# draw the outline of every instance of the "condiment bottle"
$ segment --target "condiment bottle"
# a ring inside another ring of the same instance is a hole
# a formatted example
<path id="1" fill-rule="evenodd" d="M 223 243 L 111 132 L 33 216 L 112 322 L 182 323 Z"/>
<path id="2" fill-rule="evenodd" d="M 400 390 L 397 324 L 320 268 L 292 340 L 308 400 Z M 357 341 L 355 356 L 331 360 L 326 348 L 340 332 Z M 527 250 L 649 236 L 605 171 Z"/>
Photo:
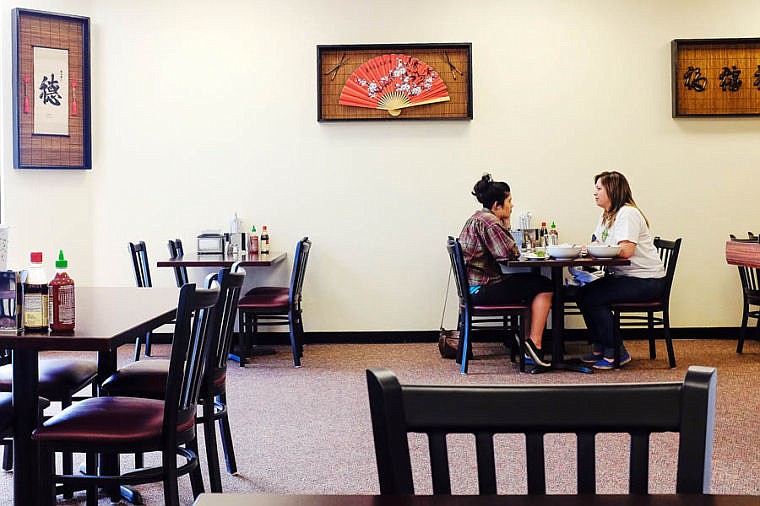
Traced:
<path id="1" fill-rule="evenodd" d="M 254 224 L 251 229 L 251 233 L 249 237 L 249 254 L 253 255 L 259 253 L 259 238 Z"/>
<path id="2" fill-rule="evenodd" d="M 260 253 L 265 255 L 270 253 L 269 246 L 269 236 L 266 225 L 264 225 L 261 233 L 260 242 Z"/>
<path id="3" fill-rule="evenodd" d="M 48 290 L 47 277 L 44 271 L 42 264 L 43 257 L 41 252 L 32 252 L 30 256 L 31 263 L 24 286 L 23 316 L 24 320 L 24 327 L 26 331 L 39 332 L 48 330 Z"/>
<path id="4" fill-rule="evenodd" d="M 558 237 L 558 231 L 556 225 L 554 221 L 553 220 L 549 231 L 549 244 L 553 245 L 557 245 L 559 244 Z"/>
<path id="5" fill-rule="evenodd" d="M 55 264 L 56 268 L 56 274 L 49 284 L 49 308 L 50 328 L 54 331 L 70 331 L 74 329 L 75 323 L 75 297 L 74 282 L 66 272 L 68 263 L 64 256 L 62 250 L 60 250 L 58 259 Z"/>
<path id="6" fill-rule="evenodd" d="M 546 226 L 546 222 L 542 220 L 541 225 L 541 227 L 539 233 L 539 237 L 540 245 L 543 246 L 547 246 L 549 243 L 548 231 Z"/>

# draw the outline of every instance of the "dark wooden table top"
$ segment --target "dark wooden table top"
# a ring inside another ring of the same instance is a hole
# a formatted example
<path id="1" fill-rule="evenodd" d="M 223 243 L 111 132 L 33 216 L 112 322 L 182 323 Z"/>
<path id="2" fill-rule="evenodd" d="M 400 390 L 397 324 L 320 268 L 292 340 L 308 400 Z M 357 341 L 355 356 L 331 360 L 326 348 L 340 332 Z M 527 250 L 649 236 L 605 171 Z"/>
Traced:
<path id="1" fill-rule="evenodd" d="M 617 257 L 613 258 L 599 258 L 587 256 L 570 259 L 557 259 L 553 258 L 539 259 L 527 259 L 523 258 L 516 260 L 511 260 L 503 263 L 510 267 L 569 267 L 573 266 L 577 267 L 590 266 L 615 266 L 630 265 L 630 260 Z"/>
<path id="2" fill-rule="evenodd" d="M 208 494 L 203 494 L 194 502 L 195 506 L 756 506 L 760 505 L 760 496 L 700 495 L 562 495 L 527 496 L 486 495 L 480 496 L 443 495 L 439 496 L 420 495 L 414 496 L 304 495 Z"/>
<path id="3" fill-rule="evenodd" d="M 20 335 L 0 335 L 0 348 L 19 349 L 96 351 L 107 351 L 131 341 L 137 336 L 142 334 L 172 320 L 176 312 L 179 290 L 175 288 L 99 287 L 75 287 L 75 331 L 67 333 L 24 333 Z"/>
<path id="4" fill-rule="evenodd" d="M 281 262 L 287 257 L 287 252 L 282 252 L 273 251 L 265 255 L 260 254 L 250 255 L 246 253 L 238 256 L 217 255 L 205 254 L 187 254 L 174 259 L 161 260 L 157 262 L 157 267 L 230 267 L 234 262 L 241 261 L 241 266 L 271 266 Z"/>

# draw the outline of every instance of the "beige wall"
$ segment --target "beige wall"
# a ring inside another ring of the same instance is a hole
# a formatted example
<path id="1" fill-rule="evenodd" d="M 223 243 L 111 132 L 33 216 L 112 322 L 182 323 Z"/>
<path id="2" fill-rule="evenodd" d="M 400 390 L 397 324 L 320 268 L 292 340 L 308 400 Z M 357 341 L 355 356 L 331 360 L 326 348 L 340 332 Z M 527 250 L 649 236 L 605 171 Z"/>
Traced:
<path id="1" fill-rule="evenodd" d="M 126 241 L 145 239 L 154 259 L 165 256 L 165 241 L 177 235 L 190 245 L 200 229 L 225 227 L 236 210 L 246 224 L 269 224 L 274 249 L 291 251 L 299 237 L 309 234 L 314 244 L 305 290 L 307 331 L 437 329 L 448 266 L 444 248 L 445 235 L 456 233 L 477 204 L 468 191 L 486 169 L 512 185 L 517 214 L 529 209 L 538 217 L 557 221 L 562 241 L 581 242 L 590 235 L 598 213 L 591 196 L 593 173 L 618 168 L 630 178 L 636 199 L 652 222 L 655 235 L 685 238 L 673 296 L 673 325 L 681 327 L 737 325 L 740 312 L 738 275 L 723 262 L 723 244 L 728 232 L 758 231 L 756 185 L 760 155 L 760 119 L 671 119 L 670 42 L 673 38 L 756 37 L 760 6 L 756 0 L 698 1 L 476 1 L 417 1 L 411 9 L 380 8 L 376 2 L 283 0 L 206 2 L 201 0 L 1 1 L 0 20 L 3 41 L 10 41 L 10 9 L 19 6 L 92 17 L 93 171 L 19 171 L 12 168 L 10 48 L 2 52 L 2 162 L 4 221 L 12 227 L 10 265 L 25 266 L 29 249 L 42 249 L 49 256 L 63 246 L 79 283 L 132 285 Z M 472 41 L 475 119 L 469 122 L 316 123 L 315 45 L 320 44 Z M 288 279 L 287 266 L 274 273 L 254 272 L 255 282 Z M 156 284 L 172 285 L 171 272 L 155 271 Z M 60 200 L 70 211 L 57 217 Z"/>

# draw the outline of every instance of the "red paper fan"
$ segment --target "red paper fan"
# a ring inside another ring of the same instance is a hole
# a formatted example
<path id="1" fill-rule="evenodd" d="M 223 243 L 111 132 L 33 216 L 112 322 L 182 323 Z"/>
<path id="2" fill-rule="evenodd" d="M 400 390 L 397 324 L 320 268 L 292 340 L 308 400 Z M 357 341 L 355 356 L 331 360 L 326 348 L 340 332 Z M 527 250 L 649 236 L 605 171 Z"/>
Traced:
<path id="1" fill-rule="evenodd" d="M 387 110 L 392 116 L 398 116 L 403 108 L 446 101 L 450 100 L 447 87 L 437 72 L 427 64 L 417 58 L 401 54 L 386 54 L 369 60 L 356 69 L 350 76 L 342 90 L 339 101 L 341 105 Z"/>

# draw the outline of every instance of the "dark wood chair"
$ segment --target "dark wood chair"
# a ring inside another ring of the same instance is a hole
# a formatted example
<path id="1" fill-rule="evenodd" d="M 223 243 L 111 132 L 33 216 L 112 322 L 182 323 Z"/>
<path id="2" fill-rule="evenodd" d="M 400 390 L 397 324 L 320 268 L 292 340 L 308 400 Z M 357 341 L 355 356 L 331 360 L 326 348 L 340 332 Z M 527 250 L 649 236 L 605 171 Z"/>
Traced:
<path id="1" fill-rule="evenodd" d="M 137 287 L 152 287 L 149 262 L 148 257 L 147 250 L 144 240 L 137 243 L 128 242 L 128 245 L 132 262 L 133 270 Z M 135 339 L 134 361 L 140 360 L 142 336 Z M 152 332 L 148 332 L 144 337 L 145 343 L 145 356 L 151 356 L 151 340 Z"/>
<path id="2" fill-rule="evenodd" d="M 70 406 L 75 399 L 75 395 L 86 387 L 91 386 L 95 395 L 95 382 L 97 378 L 97 361 L 88 359 L 65 357 L 47 357 L 41 355 L 38 362 L 38 376 L 40 396 L 46 399 L 46 405 L 50 405 L 49 401 L 60 402 L 62 410 Z M 12 364 L 0 366 L 0 392 L 12 392 Z M 5 447 L 3 462 L 3 469 L 8 471 L 12 469 L 14 455 L 11 445 Z M 70 475 L 73 471 L 73 455 L 66 451 L 63 455 L 62 468 L 64 473 Z M 73 497 L 73 490 L 67 488 L 64 493 L 64 497 L 69 498 Z"/>
<path id="3" fill-rule="evenodd" d="M 168 247 L 170 255 L 170 259 L 175 259 L 184 255 L 184 251 L 181 239 L 168 240 Z M 186 266 L 178 266 L 173 268 L 176 282 L 178 287 L 180 287 L 189 282 L 187 270 Z"/>
<path id="4" fill-rule="evenodd" d="M 295 367 L 300 367 L 303 354 L 304 334 L 302 316 L 302 289 L 305 276 L 305 272 L 311 246 L 311 241 L 305 237 L 297 243 L 290 283 L 289 287 L 273 287 L 269 286 L 257 287 L 247 292 L 238 305 L 238 311 L 240 362 L 241 367 L 245 365 L 250 347 L 255 341 L 259 326 L 288 325 L 289 329 L 292 352 Z"/>
<path id="5" fill-rule="evenodd" d="M 463 255 L 459 240 L 449 236 L 447 243 L 447 249 L 456 283 L 459 306 L 458 327 L 460 334 L 460 344 L 457 353 L 457 363 L 461 365 L 461 374 L 468 373 L 469 360 L 472 355 L 472 334 L 474 330 L 491 330 L 499 328 L 505 333 L 504 344 L 511 349 L 511 360 L 515 361 L 515 350 L 511 334 L 517 335 L 520 343 L 519 351 L 519 368 L 520 372 L 525 372 L 525 351 L 526 323 L 529 317 L 530 309 L 529 305 L 519 303 L 498 305 L 474 305 L 471 298 Z M 494 326 L 495 322 L 499 327 Z"/>
<path id="6" fill-rule="evenodd" d="M 756 329 L 756 339 L 760 339 L 760 308 L 756 307 L 760 305 L 760 269 L 742 265 L 737 265 L 742 286 L 743 304 L 742 319 L 740 332 L 736 352 L 743 353 L 743 347 L 747 332 L 748 319 L 753 318 L 757 320 Z M 749 231 L 747 239 L 738 239 L 733 234 L 729 235 L 732 241 L 743 242 L 758 242 L 758 236 Z"/>
<path id="7" fill-rule="evenodd" d="M 227 357 L 231 344 L 238 301 L 246 273 L 237 263 L 230 269 L 223 269 L 206 277 L 206 287 L 209 288 L 218 283 L 220 287 L 220 296 L 215 306 L 211 326 L 211 351 L 208 355 L 200 397 L 200 402 L 203 408 L 202 415 L 196 418 L 196 423 L 203 424 L 211 488 L 211 492 L 222 492 L 221 480 L 216 442 L 215 424 L 218 420 L 227 469 L 230 474 L 235 474 L 237 469 L 227 409 L 226 388 L 226 379 Z M 170 364 L 168 360 L 154 359 L 155 360 L 133 362 L 121 368 L 103 382 L 101 390 L 105 395 L 164 399 L 167 378 Z M 142 467 L 142 455 L 136 457 L 136 467 Z"/>
<path id="8" fill-rule="evenodd" d="M 494 443 L 494 434 L 525 434 L 527 489 L 529 495 L 546 494 L 546 478 L 544 456 L 544 434 L 575 433 L 577 440 L 577 494 L 596 494 L 595 451 L 595 435 L 602 433 L 630 433 L 630 462 L 629 493 L 648 494 L 650 434 L 664 432 L 680 432 L 676 484 L 676 494 L 709 494 L 717 375 L 715 368 L 689 367 L 684 382 L 545 386 L 541 385 L 401 385 L 393 373 L 386 369 L 371 369 L 366 372 L 381 495 L 410 495 L 415 493 L 409 447 L 408 433 L 427 434 L 433 493 L 437 495 L 452 494 L 446 434 L 473 434 L 477 455 L 479 494 L 497 494 Z"/>
<path id="9" fill-rule="evenodd" d="M 78 402 L 55 415 L 33 432 L 32 438 L 37 442 L 40 452 L 40 486 L 43 504 L 55 504 L 55 482 L 87 490 L 88 504 L 97 504 L 97 485 L 113 487 L 163 481 L 165 504 L 175 506 L 179 504 L 178 477 L 190 473 L 194 496 L 203 491 L 202 477 L 198 464 L 195 420 L 204 367 L 212 342 L 209 322 L 212 310 L 219 297 L 219 290 L 197 289 L 194 284 L 185 284 L 180 291 L 172 348 L 164 401 L 144 398 L 126 397 L 95 397 Z M 96 474 L 96 460 L 99 453 L 107 460 L 120 454 L 161 451 L 161 465 L 156 468 L 136 470 L 130 473 L 106 475 L 106 466 L 101 465 L 100 474 Z M 71 451 L 86 453 L 86 475 L 56 475 L 54 453 L 58 451 Z M 180 466 L 177 462 L 177 455 L 184 459 Z"/>
<path id="10" fill-rule="evenodd" d="M 612 309 L 614 317 L 615 339 L 614 368 L 620 368 L 620 346 L 623 341 L 621 327 L 634 327 L 646 324 L 649 331 L 649 345 L 650 359 L 656 359 L 655 336 L 654 332 L 655 326 L 662 326 L 662 336 L 665 340 L 670 368 L 676 368 L 676 361 L 673 348 L 670 329 L 669 304 L 670 295 L 681 244 L 681 238 L 671 241 L 655 237 L 654 244 L 664 265 L 666 273 L 666 285 L 662 296 L 656 300 L 640 302 L 623 302 L 612 304 Z M 661 317 L 655 316 L 655 313 L 662 313 Z"/>

